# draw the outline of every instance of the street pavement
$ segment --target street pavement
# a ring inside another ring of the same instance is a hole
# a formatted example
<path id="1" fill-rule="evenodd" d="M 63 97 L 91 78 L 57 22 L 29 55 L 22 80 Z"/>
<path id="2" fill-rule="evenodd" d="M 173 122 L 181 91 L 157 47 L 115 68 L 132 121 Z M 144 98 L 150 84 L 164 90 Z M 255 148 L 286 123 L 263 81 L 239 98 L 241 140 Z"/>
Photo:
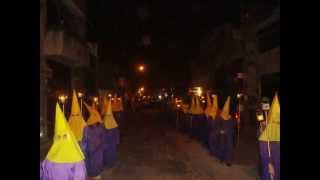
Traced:
<path id="1" fill-rule="evenodd" d="M 257 180 L 257 154 L 256 149 L 250 149 L 251 146 L 254 146 L 253 138 L 241 141 L 236 154 L 235 164 L 230 167 L 220 163 L 215 157 L 211 156 L 206 148 L 196 141 L 190 138 L 186 135 L 176 130 L 173 122 L 166 113 L 153 110 L 145 110 L 135 113 L 126 113 L 121 124 L 121 141 L 118 150 L 118 161 L 112 169 L 106 169 L 102 174 L 102 179 L 123 180 Z"/>

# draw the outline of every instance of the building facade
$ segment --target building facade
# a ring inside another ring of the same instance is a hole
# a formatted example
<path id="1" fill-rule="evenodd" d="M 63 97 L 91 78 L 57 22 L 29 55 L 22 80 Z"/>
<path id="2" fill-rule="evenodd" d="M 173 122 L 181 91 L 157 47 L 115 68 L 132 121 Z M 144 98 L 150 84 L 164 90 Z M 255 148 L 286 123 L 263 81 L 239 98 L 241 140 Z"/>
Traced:
<path id="1" fill-rule="evenodd" d="M 53 135 L 54 108 L 60 94 L 66 94 L 71 98 L 71 89 L 75 89 L 83 91 L 88 91 L 92 87 L 94 92 L 95 84 L 92 79 L 93 79 L 96 67 L 97 53 L 97 44 L 87 41 L 87 21 L 86 12 L 87 0 L 64 0 L 60 1 L 48 0 L 40 0 L 40 139 L 45 141 Z M 69 114 L 69 109 L 66 109 L 66 114 Z"/>

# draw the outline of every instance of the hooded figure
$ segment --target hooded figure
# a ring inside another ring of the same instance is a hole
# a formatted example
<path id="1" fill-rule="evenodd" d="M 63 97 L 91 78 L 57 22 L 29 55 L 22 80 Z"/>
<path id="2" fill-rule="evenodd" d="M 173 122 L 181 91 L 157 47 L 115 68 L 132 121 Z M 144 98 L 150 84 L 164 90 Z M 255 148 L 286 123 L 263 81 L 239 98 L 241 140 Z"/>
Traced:
<path id="1" fill-rule="evenodd" d="M 111 104 L 111 100 L 109 100 L 107 107 L 106 113 L 103 120 L 105 128 L 105 143 L 103 157 L 104 155 L 104 165 L 107 167 L 112 167 L 114 164 L 116 160 L 117 156 L 117 144 L 119 144 L 120 139 L 119 135 L 120 136 L 117 122 L 115 121 L 111 108 L 112 108 Z"/>
<path id="2" fill-rule="evenodd" d="M 217 127 L 218 134 L 216 147 L 217 149 L 216 154 L 218 158 L 221 162 L 225 162 L 228 166 L 230 166 L 233 159 L 234 147 L 234 137 L 235 133 L 236 121 L 231 117 L 230 112 L 230 96 L 229 96 L 226 101 L 222 110 L 220 114 L 220 118 L 217 121 L 218 124 Z"/>
<path id="3" fill-rule="evenodd" d="M 123 107 L 122 98 L 120 97 L 116 98 L 115 98 L 113 102 L 112 100 L 112 110 L 114 114 L 116 120 L 118 124 L 120 124 L 123 112 Z"/>
<path id="4" fill-rule="evenodd" d="M 103 126 L 101 117 L 99 113 L 94 107 L 90 107 L 88 104 L 84 103 L 90 114 L 90 115 L 87 121 L 87 125 L 88 125 L 84 130 L 84 136 L 82 142 L 82 147 L 84 147 L 84 151 L 86 159 L 85 161 L 86 163 L 87 172 L 89 177 L 93 177 L 96 179 L 101 179 L 100 174 L 103 170 L 104 166 L 103 161 L 104 141 L 105 131 Z"/>
<path id="5" fill-rule="evenodd" d="M 217 149 L 216 145 L 217 141 L 218 134 L 217 125 L 217 121 L 216 119 L 219 107 L 218 106 L 218 100 L 216 95 L 213 95 L 213 103 L 208 111 L 207 116 L 208 116 L 209 134 L 209 138 L 208 142 L 210 151 L 213 155 L 216 155 Z"/>
<path id="6" fill-rule="evenodd" d="M 57 102 L 56 107 L 55 123 L 54 138 L 53 143 L 47 155 L 45 160 L 42 162 L 40 172 L 40 180 L 68 180 L 72 179 L 77 180 L 86 180 L 87 175 L 86 174 L 86 168 L 84 160 L 85 158 L 77 141 L 67 122 L 65 117 Z"/>
<path id="7" fill-rule="evenodd" d="M 210 110 L 212 109 L 212 105 L 210 97 L 210 95 L 211 94 L 207 93 L 207 104 L 206 108 L 204 112 L 207 118 L 209 117 Z"/>
<path id="8" fill-rule="evenodd" d="M 269 112 L 268 115 L 265 129 L 264 129 L 259 138 L 260 157 L 261 161 L 261 180 L 269 180 L 271 175 L 272 175 L 274 180 L 280 180 L 280 106 L 278 98 L 277 93 L 276 93 L 274 98 Z"/>
<path id="9" fill-rule="evenodd" d="M 192 116 L 192 133 L 195 137 L 197 139 L 203 142 L 206 138 L 204 133 L 202 132 L 205 132 L 205 128 L 206 120 L 203 109 L 202 109 L 199 98 L 198 96 L 194 96 L 196 104 L 195 102 L 193 113 Z"/>
<path id="10" fill-rule="evenodd" d="M 80 109 L 77 97 L 75 90 L 73 90 L 73 96 L 72 100 L 71 113 L 69 117 L 69 125 L 76 138 L 78 142 L 81 142 L 83 134 L 83 131 L 86 126 L 86 122 L 84 120 L 81 112 Z"/>

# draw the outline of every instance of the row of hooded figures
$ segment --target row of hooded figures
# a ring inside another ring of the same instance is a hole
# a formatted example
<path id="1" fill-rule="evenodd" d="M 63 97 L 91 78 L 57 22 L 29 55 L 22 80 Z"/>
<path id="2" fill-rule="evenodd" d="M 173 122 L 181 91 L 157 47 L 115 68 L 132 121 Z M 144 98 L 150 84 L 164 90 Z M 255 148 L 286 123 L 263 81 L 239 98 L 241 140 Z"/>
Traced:
<path id="1" fill-rule="evenodd" d="M 53 143 L 50 148 L 45 159 L 40 164 L 40 180 L 74 180 L 101 179 L 101 173 L 106 168 L 111 168 L 114 166 L 117 159 L 117 146 L 120 142 L 120 138 L 119 123 L 123 109 L 121 98 L 111 102 L 111 99 L 104 97 L 101 106 L 101 116 L 94 103 L 91 106 L 84 102 L 84 104 L 90 115 L 86 122 L 83 118 L 75 91 L 73 91 L 73 95 L 71 109 L 71 113 L 68 122 L 58 103 L 56 104 L 55 125 Z M 115 114 L 116 118 L 112 115 Z"/>
<path id="2" fill-rule="evenodd" d="M 230 95 L 227 99 L 221 111 L 219 110 L 218 103 L 218 99 L 216 95 L 211 96 L 213 100 L 211 100 L 210 95 L 207 93 L 207 105 L 205 109 L 201 108 L 199 97 L 197 96 L 193 96 L 190 105 L 182 103 L 181 109 L 174 106 L 177 111 L 177 126 L 184 131 L 207 146 L 211 154 L 220 160 L 221 163 L 231 166 L 231 163 L 234 157 L 234 152 L 236 145 L 236 137 L 240 134 L 237 134 L 239 122 L 237 119 L 230 114 Z M 264 121 L 259 121 L 259 127 L 257 130 L 257 136 L 259 147 L 259 170 L 260 180 L 280 180 L 280 106 L 277 94 L 277 92 L 274 97 L 269 112 L 265 115 L 267 116 Z"/>

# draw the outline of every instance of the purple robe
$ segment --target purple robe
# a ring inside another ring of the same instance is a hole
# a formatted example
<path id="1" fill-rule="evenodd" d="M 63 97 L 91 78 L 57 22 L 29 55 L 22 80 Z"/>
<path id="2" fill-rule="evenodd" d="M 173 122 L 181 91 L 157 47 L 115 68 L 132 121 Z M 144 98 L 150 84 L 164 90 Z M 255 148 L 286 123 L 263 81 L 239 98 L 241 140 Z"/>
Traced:
<path id="1" fill-rule="evenodd" d="M 204 132 L 204 125 L 206 122 L 206 117 L 203 115 L 192 115 L 192 125 L 191 132 L 192 136 L 201 141 L 203 141 L 204 136 L 205 136 L 203 132 Z"/>
<path id="2" fill-rule="evenodd" d="M 103 157 L 104 162 L 104 166 L 108 168 L 113 167 L 114 164 L 117 158 L 117 146 L 119 143 L 120 137 L 118 128 L 113 128 L 115 129 L 105 129 L 105 139 Z"/>
<path id="3" fill-rule="evenodd" d="M 275 172 L 274 180 L 280 180 L 280 142 L 270 142 L 270 143 L 271 158 L 269 158 L 268 153 L 268 144 L 267 142 L 259 141 L 260 156 L 261 166 L 261 176 L 260 174 L 261 180 L 270 180 L 270 175 L 268 171 L 268 164 L 270 163 L 273 165 Z"/>
<path id="4" fill-rule="evenodd" d="M 84 135 L 82 141 L 82 147 L 86 158 L 85 160 L 88 176 L 93 177 L 98 176 L 103 170 L 104 166 L 103 161 L 104 141 L 104 137 L 105 133 L 103 125 L 99 123 L 99 124 L 90 125 L 85 128 L 84 131 Z"/>
<path id="5" fill-rule="evenodd" d="M 234 151 L 235 129 L 236 121 L 232 119 L 228 120 L 224 120 L 220 118 L 218 118 L 217 121 L 217 130 L 218 132 L 216 144 L 216 154 L 219 160 L 226 162 L 231 162 L 233 159 Z"/>
<path id="6" fill-rule="evenodd" d="M 217 146 L 216 148 L 217 144 L 218 135 L 217 126 L 217 122 L 216 120 L 212 120 L 211 116 L 210 118 L 209 116 L 208 121 L 209 134 L 208 141 L 209 149 L 211 153 L 211 154 L 216 156 L 217 152 Z"/>
<path id="7" fill-rule="evenodd" d="M 86 180 L 87 174 L 86 176 L 86 171 L 85 162 L 83 161 L 78 162 L 74 163 L 55 163 L 46 159 L 42 162 L 40 172 L 40 180 Z"/>

